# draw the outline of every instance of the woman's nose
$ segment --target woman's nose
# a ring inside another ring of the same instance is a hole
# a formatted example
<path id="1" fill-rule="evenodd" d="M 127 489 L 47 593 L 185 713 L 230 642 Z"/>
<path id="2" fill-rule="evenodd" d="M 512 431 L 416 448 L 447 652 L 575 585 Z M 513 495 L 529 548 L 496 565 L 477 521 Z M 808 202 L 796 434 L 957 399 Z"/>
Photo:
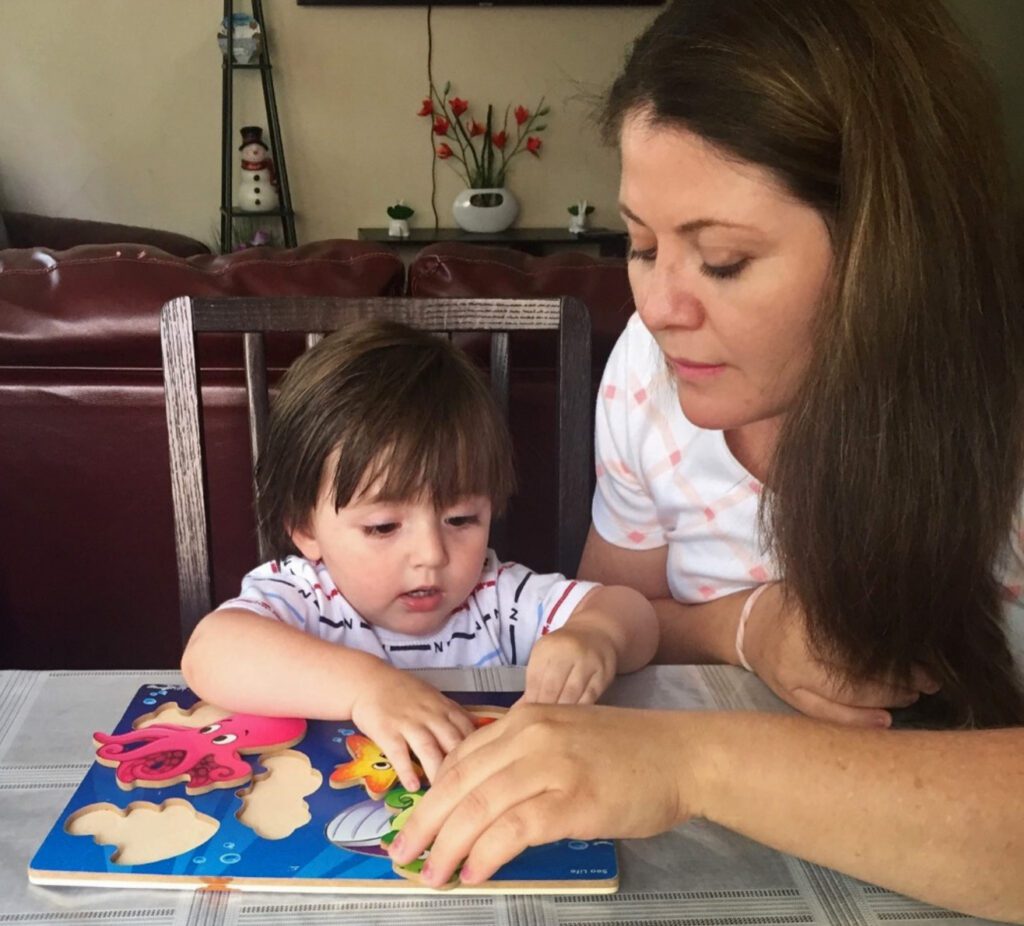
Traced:
<path id="1" fill-rule="evenodd" d="M 637 299 L 637 308 L 646 326 L 652 331 L 656 331 L 674 327 L 678 328 L 697 329 L 702 325 L 706 314 L 703 303 L 693 293 L 678 267 L 667 265 L 658 266 L 657 261 L 648 278 L 643 282 L 642 290 Z"/>

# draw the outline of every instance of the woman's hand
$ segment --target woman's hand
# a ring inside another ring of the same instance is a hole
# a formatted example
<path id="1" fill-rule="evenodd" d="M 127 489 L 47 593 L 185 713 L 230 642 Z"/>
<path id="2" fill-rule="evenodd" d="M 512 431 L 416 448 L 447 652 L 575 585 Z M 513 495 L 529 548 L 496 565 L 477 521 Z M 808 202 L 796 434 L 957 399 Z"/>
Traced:
<path id="1" fill-rule="evenodd" d="M 843 667 L 829 662 L 817 655 L 809 640 L 805 615 L 796 603 L 786 597 L 779 583 L 765 589 L 751 611 L 745 632 L 745 655 L 754 671 L 776 695 L 804 714 L 824 720 L 865 727 L 889 727 L 893 719 L 887 708 L 906 707 L 916 702 L 922 693 L 934 693 L 939 687 L 923 668 L 915 667 L 909 685 L 896 683 L 890 680 L 856 680 Z"/>
<path id="2" fill-rule="evenodd" d="M 461 706 L 411 674 L 381 663 L 380 670 L 352 701 L 351 718 L 364 734 L 376 743 L 392 765 L 402 784 L 410 792 L 422 786 L 411 751 L 430 781 L 434 780 L 443 760 L 475 727 L 473 720 Z"/>
<path id="3" fill-rule="evenodd" d="M 696 776 L 686 758 L 690 751 L 685 734 L 687 715 L 676 712 L 624 710 L 616 708 L 521 705 L 460 744 L 444 762 L 440 774 L 391 847 L 392 859 L 400 864 L 415 858 L 433 842 L 423 874 L 428 885 L 443 886 L 464 858 L 460 879 L 467 885 L 487 880 L 499 867 L 526 848 L 564 838 L 588 839 L 647 836 L 673 828 L 698 811 L 694 801 Z"/>
<path id="4" fill-rule="evenodd" d="M 607 634 L 596 628 L 576 627 L 571 622 L 564 627 L 539 639 L 531 652 L 526 671 L 525 689 L 522 701 L 528 703 L 593 704 L 604 692 L 616 675 L 617 655 L 614 643 Z"/>

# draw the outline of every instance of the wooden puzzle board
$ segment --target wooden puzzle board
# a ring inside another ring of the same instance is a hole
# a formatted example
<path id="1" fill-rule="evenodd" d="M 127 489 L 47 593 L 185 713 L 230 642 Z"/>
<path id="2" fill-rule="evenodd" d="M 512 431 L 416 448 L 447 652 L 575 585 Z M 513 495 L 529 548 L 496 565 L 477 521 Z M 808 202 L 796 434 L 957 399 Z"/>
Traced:
<path id="1" fill-rule="evenodd" d="M 390 780 L 375 748 L 350 722 L 307 721 L 301 739 L 258 750 L 250 748 L 227 758 L 234 737 L 246 738 L 228 713 L 201 702 L 184 686 L 145 685 L 138 691 L 112 735 L 97 734 L 99 755 L 29 865 L 29 879 L 36 884 L 185 889 L 228 889 L 295 892 L 433 892 L 418 882 L 416 872 L 397 873 L 380 841 L 400 828 L 403 815 L 418 799 Z M 467 893 L 611 893 L 618 888 L 617 864 L 613 842 L 565 840 L 529 849 L 503 867 L 486 884 L 451 889 Z M 464 704 L 508 707 L 520 696 L 518 692 L 452 692 L 448 695 Z M 157 777 L 172 764 L 174 769 L 194 768 L 192 772 L 141 785 L 135 775 Z M 218 738 L 221 759 L 201 754 Z"/>

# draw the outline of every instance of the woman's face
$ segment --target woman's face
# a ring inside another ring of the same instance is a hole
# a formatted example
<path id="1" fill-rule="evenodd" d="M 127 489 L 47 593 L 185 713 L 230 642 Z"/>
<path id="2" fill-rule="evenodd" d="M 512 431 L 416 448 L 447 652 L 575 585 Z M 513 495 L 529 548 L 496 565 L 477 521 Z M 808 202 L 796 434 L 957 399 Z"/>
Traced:
<path id="1" fill-rule="evenodd" d="M 780 417 L 790 406 L 806 369 L 811 344 L 811 327 L 830 270 L 831 248 L 827 228 L 818 212 L 788 195 L 767 169 L 727 159 L 698 136 L 680 129 L 651 125 L 640 113 L 626 118 L 621 135 L 622 163 L 620 205 L 631 239 L 629 276 L 639 314 L 661 348 L 676 382 L 682 411 L 693 424 L 710 429 L 731 430 Z"/>

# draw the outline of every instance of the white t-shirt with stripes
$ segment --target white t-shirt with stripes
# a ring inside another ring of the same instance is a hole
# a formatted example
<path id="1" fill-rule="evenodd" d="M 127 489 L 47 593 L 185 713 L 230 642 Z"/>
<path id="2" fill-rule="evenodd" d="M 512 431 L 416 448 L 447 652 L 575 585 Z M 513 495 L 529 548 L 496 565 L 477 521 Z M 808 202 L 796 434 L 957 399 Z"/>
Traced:
<path id="1" fill-rule="evenodd" d="M 402 634 L 368 624 L 339 591 L 324 565 L 295 555 L 263 564 L 244 576 L 240 595 L 223 603 L 219 609 L 243 609 L 276 619 L 326 641 L 371 653 L 399 668 L 481 667 L 499 665 L 525 665 L 535 642 L 544 635 L 562 627 L 588 592 L 597 587 L 597 583 L 569 580 L 559 574 L 538 574 L 518 563 L 501 563 L 493 551 L 488 549 L 479 582 L 469 596 L 435 635 L 421 636 Z"/>

